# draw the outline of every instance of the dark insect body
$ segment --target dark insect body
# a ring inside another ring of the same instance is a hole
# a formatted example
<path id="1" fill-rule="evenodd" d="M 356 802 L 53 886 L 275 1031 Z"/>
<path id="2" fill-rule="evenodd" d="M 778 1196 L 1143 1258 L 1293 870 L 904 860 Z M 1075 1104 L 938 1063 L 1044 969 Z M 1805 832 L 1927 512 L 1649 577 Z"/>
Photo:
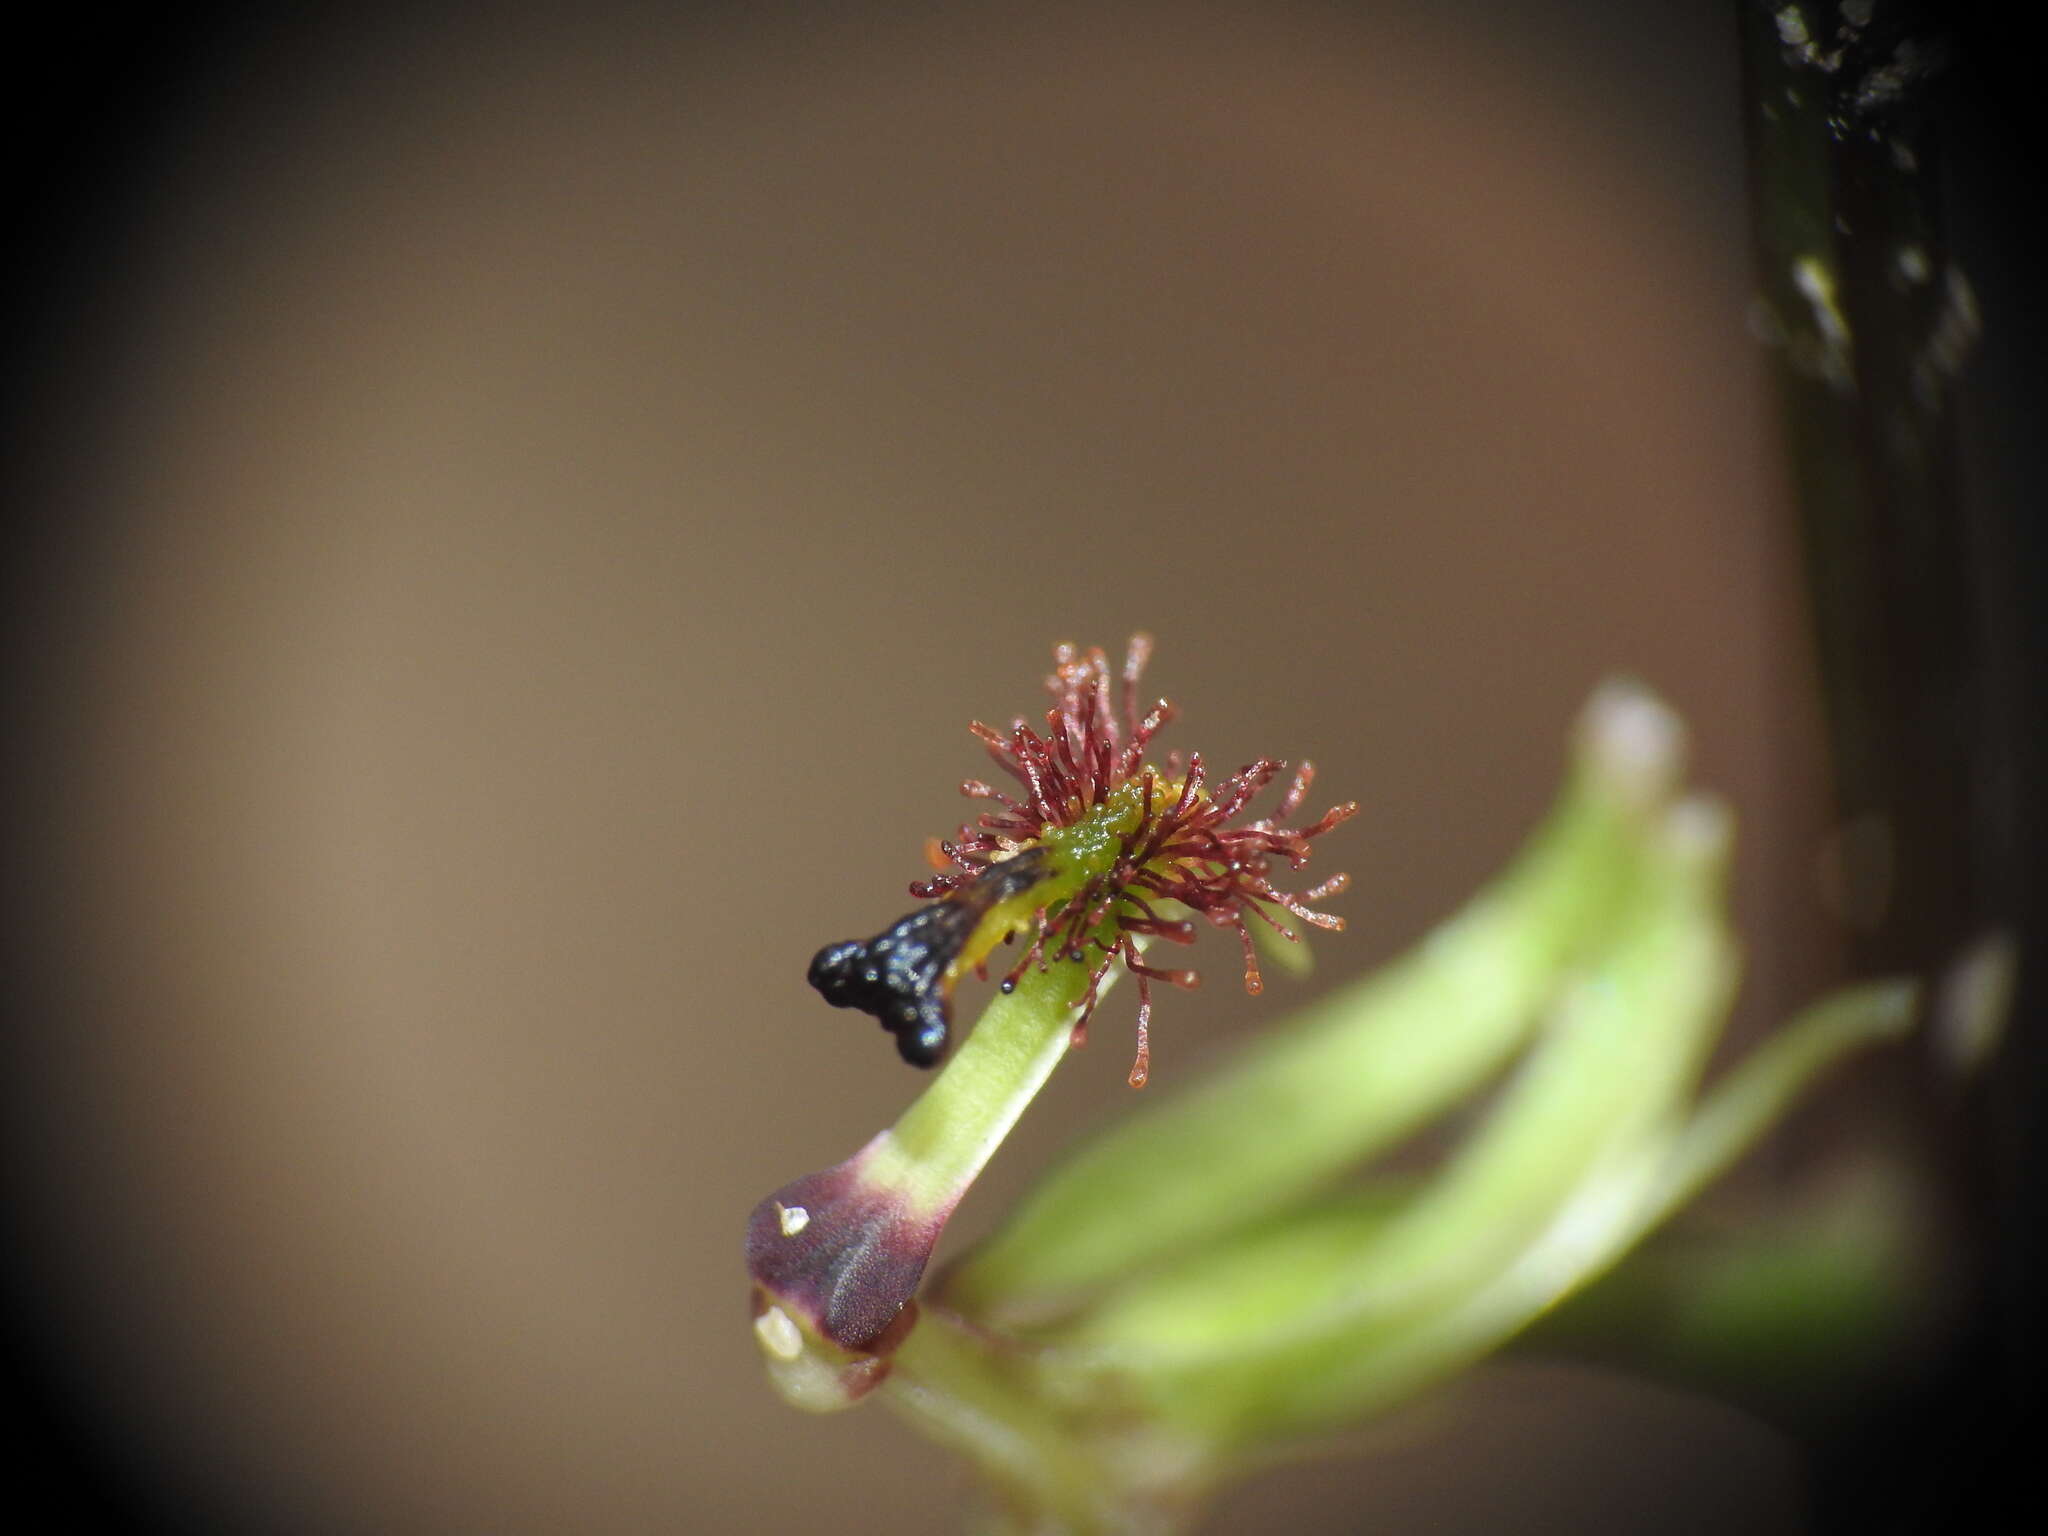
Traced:
<path id="1" fill-rule="evenodd" d="M 1162 766 L 1146 761 L 1146 747 L 1175 711 L 1162 699 L 1141 714 L 1136 689 L 1151 647 L 1143 635 L 1133 638 L 1121 675 L 1121 709 L 1113 707 L 1111 673 L 1103 652 L 1061 645 L 1047 686 L 1054 699 L 1042 737 L 1019 719 L 1006 735 L 976 721 L 970 728 L 1022 791 L 1017 797 L 974 779 L 961 784 L 963 794 L 998 804 L 937 849 L 954 867 L 911 886 L 911 894 L 933 900 L 870 939 L 827 946 L 813 959 L 808 979 L 831 1003 L 871 1013 L 896 1036 L 904 1060 L 930 1067 L 946 1047 L 952 987 L 965 969 L 981 971 L 995 945 L 1026 929 L 1033 939 L 1001 984 L 1009 992 L 1028 967 L 1098 955 L 1073 1030 L 1080 1044 L 1106 975 L 1119 960 L 1137 982 L 1139 1046 L 1130 1081 L 1142 1087 L 1149 1072 L 1150 981 L 1192 988 L 1200 980 L 1194 971 L 1155 969 L 1140 958 L 1147 941 L 1193 942 L 1197 916 L 1237 933 L 1244 957 L 1247 991 L 1263 987 L 1246 917 L 1257 918 L 1289 942 L 1299 938 L 1273 915 L 1277 909 L 1320 928 L 1341 929 L 1342 919 L 1308 906 L 1346 887 L 1342 874 L 1300 893 L 1278 890 L 1268 877 L 1276 858 L 1297 870 L 1309 861 L 1311 841 L 1356 813 L 1356 803 L 1338 804 L 1308 827 L 1287 827 L 1313 780 L 1313 765 L 1302 763 L 1274 813 L 1236 826 L 1231 822 L 1287 765 L 1264 757 L 1212 784 L 1199 754 L 1168 753 Z"/>
<path id="2" fill-rule="evenodd" d="M 871 939 L 827 945 L 812 959 L 807 980 L 831 1005 L 869 1013 L 895 1036 L 904 1061 L 922 1067 L 934 1066 L 946 1047 L 950 1021 L 950 991 L 961 969 L 960 959 L 993 907 L 1037 885 L 1046 862 L 1045 850 L 1034 848 L 988 868 L 977 880 L 909 913 Z"/>

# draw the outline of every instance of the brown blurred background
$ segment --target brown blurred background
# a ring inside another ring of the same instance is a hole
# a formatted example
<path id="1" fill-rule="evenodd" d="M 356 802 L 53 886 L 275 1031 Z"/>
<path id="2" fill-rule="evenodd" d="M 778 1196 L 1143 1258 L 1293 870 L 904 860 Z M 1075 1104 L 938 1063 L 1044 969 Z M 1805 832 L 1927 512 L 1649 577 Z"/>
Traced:
<path id="1" fill-rule="evenodd" d="M 10 1084 L 19 1314 L 78 1430 L 138 1502 L 193 1529 L 352 1532 L 951 1530 L 965 1478 L 880 1409 L 811 1421 L 770 1397 L 746 1329 L 739 1223 L 763 1190 L 848 1153 L 922 1085 L 867 1021 L 825 1010 L 802 984 L 811 950 L 892 918 L 980 758 L 963 725 L 1033 707 L 1051 642 L 1158 635 L 1154 683 L 1184 706 L 1174 739 L 1217 760 L 1313 755 L 1328 794 L 1366 807 L 1327 855 L 1357 877 L 1316 986 L 1358 973 L 1414 938 L 1502 860 L 1550 795 L 1569 718 L 1603 673 L 1639 673 L 1694 723 L 1700 775 L 1741 811 L 1746 1038 L 1834 974 L 1836 938 L 1814 874 L 1825 783 L 1790 528 L 1751 340 L 1734 35 L 1719 5 L 1679 6 L 1622 30 L 1611 6 L 634 9 L 205 25 L 96 160 L 122 172 L 75 242 L 37 401 L 45 574 L 12 616 L 30 694 L 20 1063 Z M 1274 1475 L 1234 1497 L 1217 1528 L 1408 1531 L 1797 1529 L 1801 1471 L 1792 1443 L 1724 1406 L 1584 1369 L 1527 1365 L 1371 1441 L 1377 1454 Z M 971 1234 L 1076 1130 L 1124 1103 L 1128 1005 L 1113 1005 L 960 1217 Z M 1305 992 L 1246 1003 L 1206 943 L 1210 988 L 1163 1011 L 1153 1092 Z"/>

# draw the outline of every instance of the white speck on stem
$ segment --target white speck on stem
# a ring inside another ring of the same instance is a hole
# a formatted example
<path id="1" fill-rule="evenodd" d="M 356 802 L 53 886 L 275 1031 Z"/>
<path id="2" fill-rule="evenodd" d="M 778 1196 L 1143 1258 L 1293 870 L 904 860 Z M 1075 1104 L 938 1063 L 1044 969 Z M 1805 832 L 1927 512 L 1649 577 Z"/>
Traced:
<path id="1" fill-rule="evenodd" d="M 1840 390 L 1849 390 L 1854 382 L 1850 359 L 1852 337 L 1838 302 L 1834 277 L 1822 256 L 1809 254 L 1796 257 L 1791 266 L 1792 283 L 1807 301 L 1811 311 L 1818 345 L 1812 357 L 1795 359 Z"/>
<path id="2" fill-rule="evenodd" d="M 771 1306 L 754 1320 L 754 1329 L 761 1346 L 770 1357 L 787 1362 L 796 1360 L 803 1352 L 803 1337 L 797 1325 L 780 1307 Z"/>
<path id="3" fill-rule="evenodd" d="M 1816 326 L 1831 344 L 1845 344 L 1848 339 L 1848 329 L 1837 303 L 1833 278 L 1822 258 L 1806 254 L 1794 260 L 1792 272 L 1795 285 L 1813 308 Z"/>
<path id="4" fill-rule="evenodd" d="M 1773 14 L 1781 44 L 1788 51 L 1787 64 L 1796 60 L 1799 64 L 1831 74 L 1841 65 L 1844 50 L 1839 45 L 1832 53 L 1823 51 L 1801 9 L 1796 5 L 1787 5 Z"/>
<path id="5" fill-rule="evenodd" d="M 793 1237 L 805 1229 L 809 1220 L 809 1214 L 807 1208 L 800 1206 L 785 1207 L 778 1203 L 777 1207 L 780 1230 L 785 1237 Z"/>

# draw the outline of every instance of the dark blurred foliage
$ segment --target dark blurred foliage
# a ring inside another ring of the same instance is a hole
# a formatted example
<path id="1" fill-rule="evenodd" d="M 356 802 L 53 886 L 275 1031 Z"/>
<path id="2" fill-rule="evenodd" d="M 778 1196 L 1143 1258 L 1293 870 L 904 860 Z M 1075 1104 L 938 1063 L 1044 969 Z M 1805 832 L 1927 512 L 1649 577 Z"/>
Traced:
<path id="1" fill-rule="evenodd" d="M 2048 553 L 2040 511 L 2048 480 L 2041 433 L 2043 329 L 2041 234 L 2023 189 L 2040 181 L 2043 140 L 2028 79 L 2034 60 L 1999 6 L 1877 5 L 1870 34 L 1886 57 L 1900 40 L 1946 62 L 1891 120 L 1931 174 L 1898 174 L 1888 140 L 1852 131 L 1811 139 L 1812 166 L 1835 212 L 1845 311 L 1856 338 L 1858 388 L 1852 404 L 1789 378 L 1782 398 L 1802 506 L 1813 633 L 1822 665 L 1839 806 L 1845 817 L 1874 813 L 1894 828 L 1897 900 L 1856 945 L 1859 967 L 1934 973 L 1978 932 L 2009 927 L 2020 944 L 2020 991 L 2003 1056 L 1961 1095 L 1916 1059 L 1895 1060 L 1889 1090 L 1958 1219 L 1968 1295 L 1949 1346 L 1828 1434 L 1817 1481 L 1826 1530 L 1905 1531 L 1965 1527 L 2025 1496 L 2026 1426 L 2039 1418 L 2043 1359 L 2039 1285 L 2048 1190 L 2043 1181 L 2048 1047 L 2041 1020 L 2048 953 L 2048 824 L 2038 796 L 2044 765 L 2040 701 L 2048 695 Z M 1984 326 L 1959 390 L 1929 412 L 1916 397 L 1910 368 L 1926 334 L 1879 269 L 1896 241 L 1925 235 L 1968 275 Z M 1777 57 L 1777 6 L 1745 7 L 1752 60 Z M 1750 91 L 1776 100 L 1790 80 L 1752 68 Z M 1805 5 L 1815 35 L 1830 35 L 1841 6 Z M 1782 136 L 1760 150 L 1785 162 L 1801 151 Z M 1802 173 L 1787 172 L 1773 190 L 1782 197 Z"/>

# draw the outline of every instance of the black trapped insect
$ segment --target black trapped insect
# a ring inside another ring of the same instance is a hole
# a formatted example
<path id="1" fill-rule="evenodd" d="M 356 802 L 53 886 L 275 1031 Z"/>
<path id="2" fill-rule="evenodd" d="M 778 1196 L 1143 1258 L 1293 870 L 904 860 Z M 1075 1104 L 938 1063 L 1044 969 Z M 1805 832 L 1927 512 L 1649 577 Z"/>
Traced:
<path id="1" fill-rule="evenodd" d="M 1046 850 L 1034 849 L 987 868 L 976 880 L 902 917 L 869 941 L 842 941 L 822 948 L 809 964 L 808 981 L 830 1004 L 871 1014 L 896 1037 L 904 1061 L 928 1069 L 942 1056 L 949 1036 L 951 991 L 960 972 L 973 962 L 962 960 L 971 940 L 993 908 L 1039 883 L 1046 861 Z M 981 952 L 1003 937 L 995 934 Z"/>

